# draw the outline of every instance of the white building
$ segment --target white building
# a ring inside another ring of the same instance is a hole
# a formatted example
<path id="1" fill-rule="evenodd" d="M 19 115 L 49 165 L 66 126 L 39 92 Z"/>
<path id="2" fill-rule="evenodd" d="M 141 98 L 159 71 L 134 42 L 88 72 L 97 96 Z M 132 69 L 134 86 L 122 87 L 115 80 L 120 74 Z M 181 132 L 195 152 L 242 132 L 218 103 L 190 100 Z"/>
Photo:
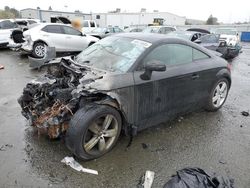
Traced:
<path id="1" fill-rule="evenodd" d="M 43 22 L 51 22 L 51 18 L 54 17 L 64 17 L 70 19 L 68 20 L 78 19 L 82 21 L 85 20 L 90 20 L 91 18 L 91 14 L 87 14 L 79 12 L 66 12 L 60 11 L 46 10 L 36 9 L 28 8 L 20 11 L 21 15 L 22 18 L 26 18 L 39 19 Z"/>
<path id="2" fill-rule="evenodd" d="M 51 22 L 51 17 L 65 17 L 69 19 L 69 20 L 78 19 L 82 21 L 85 20 L 93 20 L 101 27 L 114 26 L 118 26 L 122 28 L 135 25 L 141 25 L 145 26 L 149 24 L 153 24 L 154 19 L 160 19 L 164 20 L 164 25 L 185 25 L 186 18 L 171 13 L 154 11 L 155 12 L 146 12 L 146 9 L 142 9 L 140 12 L 132 13 L 126 13 L 120 12 L 120 9 L 118 9 L 114 12 L 110 13 L 96 13 L 88 14 L 77 12 L 68 12 L 48 10 L 44 10 L 28 8 L 20 11 L 22 18 L 28 18 L 39 19 L 43 22 Z"/>
<path id="3" fill-rule="evenodd" d="M 92 20 L 95 20 L 99 27 L 112 26 L 118 26 L 123 28 L 123 27 L 135 25 L 144 25 L 153 24 L 155 18 L 156 19 L 163 19 L 164 21 L 164 25 L 185 25 L 186 18 L 173 14 L 166 12 L 154 12 L 150 13 L 148 12 L 128 13 L 124 13 L 118 12 L 116 13 L 93 13 L 92 16 Z"/>

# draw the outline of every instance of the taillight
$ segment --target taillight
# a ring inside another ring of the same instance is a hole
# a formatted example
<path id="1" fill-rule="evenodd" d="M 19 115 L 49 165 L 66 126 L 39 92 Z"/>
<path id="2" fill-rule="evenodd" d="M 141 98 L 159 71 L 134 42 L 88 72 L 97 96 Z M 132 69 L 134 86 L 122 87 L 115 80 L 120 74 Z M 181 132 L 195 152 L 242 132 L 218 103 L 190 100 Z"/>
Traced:
<path id="1" fill-rule="evenodd" d="M 227 65 L 228 70 L 231 72 L 232 68 L 232 66 L 229 62 Z"/>

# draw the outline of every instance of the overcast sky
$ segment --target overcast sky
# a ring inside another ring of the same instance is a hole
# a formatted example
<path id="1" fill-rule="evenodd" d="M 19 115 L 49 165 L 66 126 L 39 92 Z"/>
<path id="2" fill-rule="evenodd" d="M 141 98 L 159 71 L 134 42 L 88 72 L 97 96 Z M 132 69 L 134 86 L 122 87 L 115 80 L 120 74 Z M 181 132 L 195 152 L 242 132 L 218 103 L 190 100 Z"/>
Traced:
<path id="1" fill-rule="evenodd" d="M 2 9 L 6 6 L 13 7 L 17 9 L 31 8 L 35 8 L 39 6 L 41 9 L 45 9 L 47 10 L 50 5 L 53 10 L 66 11 L 72 11 L 79 10 L 86 13 L 93 12 L 106 12 L 120 7 L 122 11 L 133 12 L 138 12 L 142 8 L 146 8 L 150 13 L 154 10 L 158 10 L 164 12 L 168 12 L 194 19 L 206 20 L 210 14 L 218 18 L 219 22 L 231 23 L 239 21 L 243 22 L 246 21 L 250 21 L 250 0 L 236 0 L 232 1 L 226 0 L 208 0 L 210 1 L 192 0 L 185 1 L 177 0 L 172 0 L 168 1 L 160 0 L 81 0 L 17 0 L 1 0 L 0 9 Z"/>

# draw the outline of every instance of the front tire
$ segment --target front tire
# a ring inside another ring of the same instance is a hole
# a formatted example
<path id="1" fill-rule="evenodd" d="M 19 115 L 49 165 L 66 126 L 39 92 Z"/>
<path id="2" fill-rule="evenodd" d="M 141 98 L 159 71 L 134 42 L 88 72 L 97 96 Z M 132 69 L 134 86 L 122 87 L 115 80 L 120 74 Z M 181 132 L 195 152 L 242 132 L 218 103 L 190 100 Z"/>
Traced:
<path id="1" fill-rule="evenodd" d="M 73 117 L 70 122 L 69 128 L 66 134 L 66 146 L 79 158 L 85 160 L 89 160 L 98 158 L 110 151 L 116 143 L 119 137 L 121 130 L 122 122 L 121 117 L 118 111 L 113 108 L 109 106 L 103 105 L 95 105 L 87 107 L 78 110 Z"/>
<path id="2" fill-rule="evenodd" d="M 42 42 L 36 42 L 33 47 L 32 55 L 36 58 L 43 58 L 46 54 L 46 44 Z"/>
<path id="3" fill-rule="evenodd" d="M 228 95 L 229 87 L 229 83 L 227 79 L 225 78 L 221 78 L 214 86 L 211 92 L 210 93 L 208 101 L 206 108 L 206 110 L 211 111 L 216 111 L 220 109 L 222 107 L 226 100 Z"/>

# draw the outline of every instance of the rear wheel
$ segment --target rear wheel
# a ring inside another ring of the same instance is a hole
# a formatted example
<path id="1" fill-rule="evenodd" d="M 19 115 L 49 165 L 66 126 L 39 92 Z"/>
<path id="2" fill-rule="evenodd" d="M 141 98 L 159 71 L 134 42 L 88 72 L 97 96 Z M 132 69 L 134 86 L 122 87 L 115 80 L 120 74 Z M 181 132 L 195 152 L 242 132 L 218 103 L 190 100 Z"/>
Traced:
<path id="1" fill-rule="evenodd" d="M 209 111 L 216 111 L 222 107 L 226 100 L 228 94 L 229 88 L 229 83 L 227 79 L 226 78 L 222 78 L 216 83 L 211 92 L 209 98 L 208 103 L 206 109 Z"/>
<path id="2" fill-rule="evenodd" d="M 86 109 L 81 109 L 75 114 L 70 123 L 69 129 L 68 129 L 66 137 L 66 144 L 69 149 L 78 157 L 85 160 L 95 159 L 103 155 L 108 152 L 113 148 L 117 141 L 119 137 L 121 130 L 121 117 L 118 111 L 111 107 L 103 105 L 96 105 Z"/>
<path id="3" fill-rule="evenodd" d="M 37 58 L 43 58 L 46 54 L 46 44 L 42 42 L 38 42 L 34 44 L 33 48 L 32 55 Z"/>

